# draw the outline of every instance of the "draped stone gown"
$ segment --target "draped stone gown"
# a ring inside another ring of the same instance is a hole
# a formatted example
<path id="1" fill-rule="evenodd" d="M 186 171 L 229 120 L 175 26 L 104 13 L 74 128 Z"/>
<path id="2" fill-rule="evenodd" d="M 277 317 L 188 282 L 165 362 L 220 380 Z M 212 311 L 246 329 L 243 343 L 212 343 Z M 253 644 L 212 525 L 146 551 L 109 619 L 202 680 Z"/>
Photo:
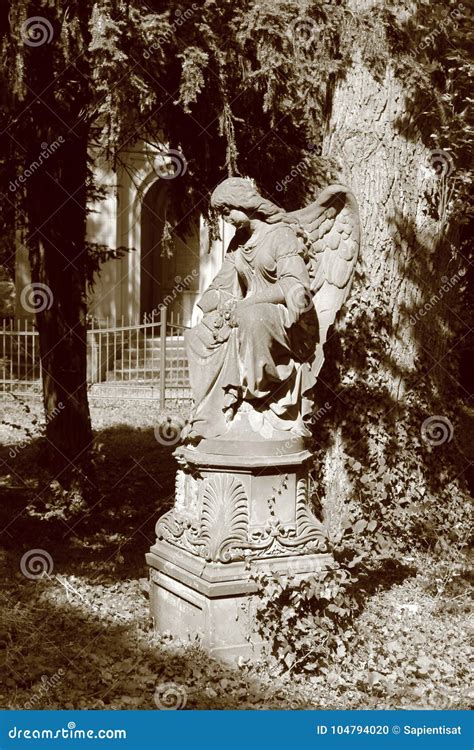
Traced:
<path id="1" fill-rule="evenodd" d="M 316 313 L 312 304 L 309 275 L 304 261 L 300 254 L 297 237 L 289 225 L 279 224 L 266 226 L 263 234 L 229 250 L 219 271 L 208 290 L 214 290 L 219 301 L 216 309 L 206 313 L 199 324 L 185 333 L 191 384 L 195 400 L 195 405 L 186 437 L 196 440 L 226 436 L 231 428 L 229 418 L 233 408 L 246 402 L 250 409 L 261 414 L 272 432 L 304 436 L 310 435 L 303 421 L 312 408 L 311 392 L 316 382 L 308 362 L 314 354 L 317 337 Z M 239 310 L 238 301 L 263 293 L 281 290 L 284 302 L 257 302 Z M 224 305 L 236 300 L 237 304 L 231 325 L 226 320 L 222 325 Z"/>

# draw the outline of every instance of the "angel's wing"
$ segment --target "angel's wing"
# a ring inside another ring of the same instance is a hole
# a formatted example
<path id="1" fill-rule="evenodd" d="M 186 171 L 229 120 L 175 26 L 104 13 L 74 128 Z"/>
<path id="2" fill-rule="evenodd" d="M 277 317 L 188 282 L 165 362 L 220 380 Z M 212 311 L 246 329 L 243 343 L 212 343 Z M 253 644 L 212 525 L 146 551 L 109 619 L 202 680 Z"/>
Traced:
<path id="1" fill-rule="evenodd" d="M 342 185 L 337 184 L 326 187 L 315 202 L 302 209 L 288 214 L 299 222 L 309 240 L 310 249 L 306 259 L 311 279 L 311 286 L 319 327 L 319 339 L 312 364 L 313 373 L 318 376 L 324 361 L 323 347 L 330 327 L 334 322 L 337 314 L 348 296 L 359 250 L 360 238 L 360 227 L 358 207 L 355 197 L 349 189 Z"/>

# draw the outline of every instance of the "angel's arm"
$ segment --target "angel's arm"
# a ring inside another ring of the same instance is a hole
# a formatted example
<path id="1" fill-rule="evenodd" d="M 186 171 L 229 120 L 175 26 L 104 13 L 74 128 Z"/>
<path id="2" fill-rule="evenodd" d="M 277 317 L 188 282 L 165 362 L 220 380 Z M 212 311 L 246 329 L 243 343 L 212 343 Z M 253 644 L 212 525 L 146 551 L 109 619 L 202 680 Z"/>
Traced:
<path id="1" fill-rule="evenodd" d="M 297 243 L 289 251 L 280 253 L 277 259 L 277 275 L 279 284 L 284 295 L 286 301 L 290 295 L 298 293 L 304 294 L 309 293 L 310 287 L 310 280 L 307 268 L 305 262 L 299 253 Z"/>
<path id="2" fill-rule="evenodd" d="M 265 303 L 282 304 L 285 302 L 285 296 L 279 284 L 275 283 L 265 289 L 246 297 L 240 304 L 241 306 L 245 306 L 253 304 Z"/>
<path id="3" fill-rule="evenodd" d="M 305 290 L 309 289 L 310 279 L 304 261 L 299 254 L 299 247 L 297 238 L 290 228 L 285 227 L 273 234 L 273 240 L 275 244 L 276 282 L 270 285 L 265 289 L 249 297 L 244 301 L 253 304 L 264 303 L 287 304 L 290 297 L 298 298 L 304 296 Z"/>
<path id="4" fill-rule="evenodd" d="M 214 278 L 212 282 L 199 301 L 198 306 L 205 314 L 217 309 L 220 303 L 224 302 L 233 298 L 240 299 L 242 295 L 235 266 L 234 256 L 233 252 L 228 252 L 224 260 L 221 268 Z"/>
<path id="5" fill-rule="evenodd" d="M 310 279 L 306 265 L 300 253 L 300 249 L 297 238 L 292 230 L 288 228 L 287 230 L 288 242 L 283 246 L 279 246 L 276 259 L 278 284 L 282 290 L 286 307 L 291 310 L 297 315 L 307 309 L 311 300 L 310 287 Z"/>

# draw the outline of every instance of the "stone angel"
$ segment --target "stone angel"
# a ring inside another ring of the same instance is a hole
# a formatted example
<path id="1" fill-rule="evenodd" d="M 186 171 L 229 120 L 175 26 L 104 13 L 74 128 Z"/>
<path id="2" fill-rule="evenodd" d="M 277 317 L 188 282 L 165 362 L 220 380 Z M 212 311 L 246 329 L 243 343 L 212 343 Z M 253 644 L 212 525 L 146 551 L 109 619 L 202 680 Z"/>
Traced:
<path id="1" fill-rule="evenodd" d="M 224 180 L 212 193 L 211 206 L 236 228 L 220 270 L 198 303 L 203 315 L 201 322 L 185 334 L 194 407 L 189 423 L 182 434 L 185 441 L 204 450 L 209 441 L 247 441 L 250 446 L 256 440 L 286 441 L 310 436 L 307 422 L 312 416 L 314 387 L 324 361 L 324 346 L 329 330 L 348 295 L 359 251 L 360 231 L 358 209 L 354 195 L 343 185 L 332 185 L 323 190 L 316 201 L 299 211 L 287 212 L 260 195 L 250 180 L 235 177 Z"/>

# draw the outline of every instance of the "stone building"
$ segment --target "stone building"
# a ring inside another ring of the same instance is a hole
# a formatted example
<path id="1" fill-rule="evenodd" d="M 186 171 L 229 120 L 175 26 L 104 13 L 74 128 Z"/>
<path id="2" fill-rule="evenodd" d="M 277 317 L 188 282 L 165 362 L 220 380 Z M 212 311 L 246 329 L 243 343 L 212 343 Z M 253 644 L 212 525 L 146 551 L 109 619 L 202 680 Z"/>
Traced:
<path id="1" fill-rule="evenodd" d="M 95 162 L 96 183 L 102 188 L 102 197 L 91 205 L 87 223 L 88 241 L 112 248 L 130 248 L 121 258 L 109 260 L 103 264 L 90 299 L 89 314 L 102 325 L 108 320 L 111 326 L 123 320 L 127 325 L 152 320 L 162 304 L 166 304 L 168 311 L 184 325 L 192 325 L 198 317 L 197 301 L 219 268 L 232 231 L 223 221 L 220 228 L 221 240 L 210 244 L 206 224 L 202 218 L 196 220 L 191 232 L 184 241 L 175 236 L 173 257 L 164 257 L 160 245 L 165 222 L 166 196 L 170 179 L 177 179 L 186 166 L 180 153 L 181 163 L 177 165 L 172 151 L 163 155 L 163 149 L 140 143 L 120 153 L 114 163 L 98 158 Z M 23 309 L 20 302 L 21 290 L 30 282 L 27 250 L 19 243 L 16 262 L 16 318 L 31 317 L 31 313 Z"/>

